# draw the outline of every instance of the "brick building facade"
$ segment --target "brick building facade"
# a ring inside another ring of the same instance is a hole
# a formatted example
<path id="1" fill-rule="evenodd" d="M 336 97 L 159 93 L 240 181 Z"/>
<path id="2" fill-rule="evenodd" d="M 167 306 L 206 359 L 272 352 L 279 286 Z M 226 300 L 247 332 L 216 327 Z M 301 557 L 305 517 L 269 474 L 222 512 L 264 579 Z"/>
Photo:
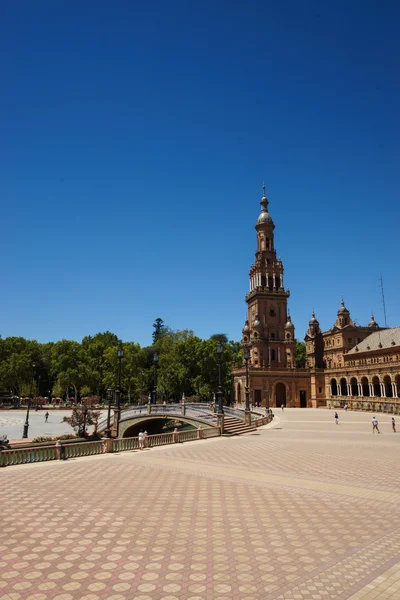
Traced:
<path id="1" fill-rule="evenodd" d="M 260 214 L 256 223 L 256 246 L 255 262 L 251 265 L 249 275 L 250 290 L 245 298 L 248 308 L 248 314 L 242 333 L 242 346 L 249 349 L 249 384 L 250 402 L 255 405 L 306 407 L 352 405 L 356 408 L 364 407 L 376 410 L 387 408 L 396 412 L 400 410 L 400 328 L 380 328 L 372 315 L 370 323 L 366 327 L 354 324 L 343 298 L 333 328 L 323 332 L 313 312 L 305 338 L 307 362 L 306 369 L 296 368 L 295 355 L 296 346 L 295 329 L 288 312 L 289 289 L 284 287 L 284 270 L 282 262 L 276 253 L 274 241 L 275 226 L 268 209 L 269 202 L 266 196 L 264 187 Z M 235 402 L 245 403 L 246 371 L 244 366 L 234 371 Z"/>

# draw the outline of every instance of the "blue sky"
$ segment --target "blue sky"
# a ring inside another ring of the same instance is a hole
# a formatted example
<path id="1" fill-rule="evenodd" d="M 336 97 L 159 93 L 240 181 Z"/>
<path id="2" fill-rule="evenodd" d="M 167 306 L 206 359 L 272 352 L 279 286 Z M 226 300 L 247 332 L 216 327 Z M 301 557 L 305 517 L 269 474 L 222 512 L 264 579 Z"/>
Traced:
<path id="1" fill-rule="evenodd" d="M 367 324 L 372 309 L 378 322 L 384 324 L 379 279 L 383 277 L 389 326 L 400 325 L 399 290 L 399 106 L 400 94 L 398 29 L 400 6 L 397 2 L 270 2 L 266 1 L 132 2 L 128 0 L 65 2 L 23 0 L 3 5 L 0 25 L 1 73 L 0 212 L 2 252 L 0 308 L 1 336 L 19 335 L 44 341 L 81 337 L 109 329 L 124 339 L 150 344 L 153 320 L 159 316 L 173 329 L 189 328 L 202 338 L 221 331 L 238 341 L 246 314 L 244 296 L 248 290 L 248 271 L 255 252 L 255 230 L 263 179 L 267 186 L 277 251 L 285 266 L 285 283 L 291 290 L 290 308 L 298 339 L 303 339 L 313 307 L 324 329 L 333 325 L 342 295 L 354 319 Z"/>

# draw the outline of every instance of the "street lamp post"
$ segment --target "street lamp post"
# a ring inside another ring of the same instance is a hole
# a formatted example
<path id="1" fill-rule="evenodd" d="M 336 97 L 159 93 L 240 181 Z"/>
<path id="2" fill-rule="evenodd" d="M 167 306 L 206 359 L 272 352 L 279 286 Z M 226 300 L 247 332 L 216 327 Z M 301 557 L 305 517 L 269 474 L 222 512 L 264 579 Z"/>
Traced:
<path id="1" fill-rule="evenodd" d="M 248 347 L 245 347 L 244 350 L 243 355 L 245 362 L 246 375 L 245 394 L 245 409 L 246 413 L 250 412 L 249 393 L 249 375 L 248 364 L 250 357 L 250 351 Z"/>
<path id="2" fill-rule="evenodd" d="M 154 380 L 153 399 L 153 404 L 156 404 L 157 398 L 157 373 L 158 363 L 159 357 L 157 351 L 154 355 L 153 359 L 154 365 Z"/>
<path id="3" fill-rule="evenodd" d="M 121 407 L 121 388 L 120 390 L 121 383 L 121 364 L 124 354 L 123 349 L 121 344 L 118 350 L 118 363 L 117 382 L 117 386 L 115 392 L 115 398 L 116 408 L 114 409 L 115 415 L 115 423 L 116 437 L 119 438 L 119 430 Z"/>
<path id="4" fill-rule="evenodd" d="M 224 414 L 223 403 L 223 396 L 221 376 L 221 365 L 223 350 L 223 346 L 221 342 L 218 342 L 217 345 L 218 367 L 218 389 L 217 393 L 218 405 L 218 413 L 220 414 Z"/>
<path id="5" fill-rule="evenodd" d="M 38 400 L 40 396 L 40 381 L 41 377 L 39 374 L 38 379 L 38 383 L 36 397 L 36 411 L 37 411 L 39 406 L 38 404 L 39 400 Z"/>
<path id="6" fill-rule="evenodd" d="M 268 389 L 264 392 L 265 395 L 266 407 L 266 411 L 268 414 L 270 406 L 269 402 L 269 391 Z"/>
<path id="7" fill-rule="evenodd" d="M 34 375 L 34 369 L 36 365 L 33 361 L 31 365 L 32 370 L 30 388 L 28 403 L 27 411 L 26 415 L 26 419 L 23 430 L 23 434 L 22 438 L 27 438 L 28 436 L 29 422 L 29 414 L 31 403 L 32 391 L 33 387 Z"/>
<path id="8" fill-rule="evenodd" d="M 108 408 L 107 419 L 107 427 L 105 431 L 105 434 L 107 438 L 111 438 L 111 406 L 113 395 L 113 389 L 109 388 L 108 388 L 106 393 L 107 393 Z"/>

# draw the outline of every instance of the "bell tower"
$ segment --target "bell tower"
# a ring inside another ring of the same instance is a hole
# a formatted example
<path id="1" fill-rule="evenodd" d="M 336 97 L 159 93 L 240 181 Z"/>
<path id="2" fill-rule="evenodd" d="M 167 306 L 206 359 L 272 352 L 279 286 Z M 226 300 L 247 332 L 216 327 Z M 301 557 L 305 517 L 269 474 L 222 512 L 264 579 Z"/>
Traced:
<path id="1" fill-rule="evenodd" d="M 295 366 L 295 337 L 294 326 L 288 314 L 287 301 L 290 295 L 290 290 L 284 288 L 284 271 L 281 259 L 277 257 L 274 242 L 274 232 L 275 226 L 271 216 L 268 211 L 269 202 L 267 198 L 264 184 L 261 202 L 261 212 L 255 225 L 257 246 L 255 256 L 255 262 L 251 265 L 249 275 L 250 290 L 245 299 L 248 306 L 248 317 L 242 333 L 242 343 L 250 347 L 250 359 L 252 367 L 262 369 L 273 368 L 277 369 Z"/>

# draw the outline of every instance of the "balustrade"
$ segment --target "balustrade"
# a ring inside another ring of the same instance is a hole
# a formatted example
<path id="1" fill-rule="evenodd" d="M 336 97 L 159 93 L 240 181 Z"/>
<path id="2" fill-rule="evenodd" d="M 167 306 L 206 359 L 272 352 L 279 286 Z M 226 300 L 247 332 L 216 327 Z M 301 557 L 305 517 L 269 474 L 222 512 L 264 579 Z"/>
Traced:
<path id="1" fill-rule="evenodd" d="M 0 466 L 5 466 L 23 464 L 54 460 L 56 459 L 56 450 L 55 446 L 42 446 L 38 447 L 24 448 L 16 449 L 12 449 L 0 451 Z"/>

